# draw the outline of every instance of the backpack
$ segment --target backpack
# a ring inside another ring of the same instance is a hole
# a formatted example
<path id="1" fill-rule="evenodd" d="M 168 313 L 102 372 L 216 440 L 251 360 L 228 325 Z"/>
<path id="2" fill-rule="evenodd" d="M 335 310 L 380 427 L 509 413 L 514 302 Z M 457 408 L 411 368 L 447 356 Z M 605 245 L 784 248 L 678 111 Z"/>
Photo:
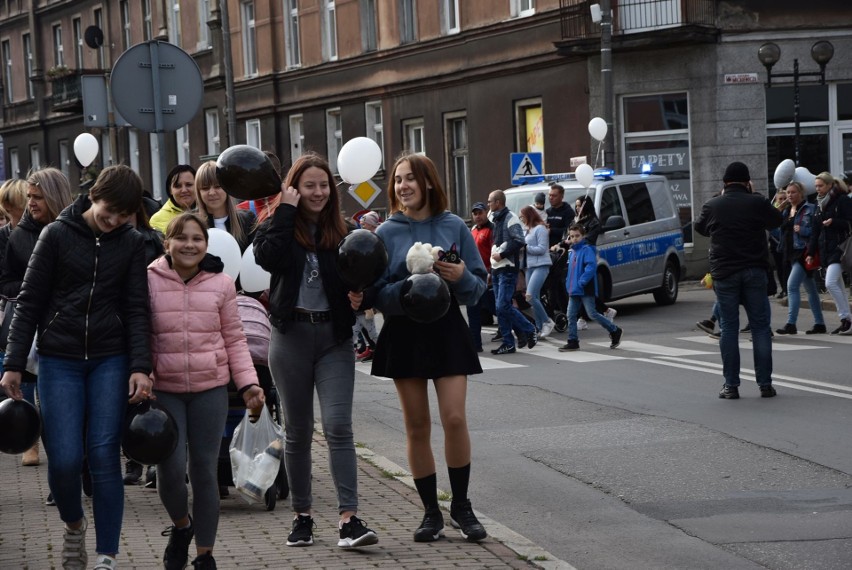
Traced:
<path id="1" fill-rule="evenodd" d="M 237 295 L 237 303 L 238 313 L 242 322 L 252 360 L 255 365 L 268 366 L 271 325 L 266 308 L 260 301 L 245 295 Z"/>

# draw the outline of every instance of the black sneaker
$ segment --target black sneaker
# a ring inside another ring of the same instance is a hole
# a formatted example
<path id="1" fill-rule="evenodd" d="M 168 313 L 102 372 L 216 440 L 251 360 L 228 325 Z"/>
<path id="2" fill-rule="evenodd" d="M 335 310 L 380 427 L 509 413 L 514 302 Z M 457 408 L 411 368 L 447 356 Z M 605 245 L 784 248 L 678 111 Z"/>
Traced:
<path id="1" fill-rule="evenodd" d="M 188 557 L 188 549 L 194 535 L 194 528 L 190 517 L 190 527 L 179 529 L 172 525 L 166 528 L 161 534 L 163 536 L 170 536 L 163 556 L 164 568 L 167 570 L 182 570 L 187 567 Z"/>
<path id="2" fill-rule="evenodd" d="M 751 327 L 749 322 L 746 326 L 741 329 L 740 330 L 741 333 L 746 333 L 751 331 Z"/>
<path id="3" fill-rule="evenodd" d="M 211 570 L 217 570 L 217 566 L 211 552 L 208 552 L 204 554 L 197 557 L 192 561 L 192 565 L 194 569 Z"/>
<path id="4" fill-rule="evenodd" d="M 797 328 L 795 324 L 788 323 L 782 328 L 776 329 L 776 333 L 780 335 L 793 335 L 797 334 Z"/>
<path id="5" fill-rule="evenodd" d="M 805 334 L 809 335 L 816 334 L 826 334 L 827 330 L 825 324 L 814 324 L 813 329 L 807 330 Z"/>
<path id="6" fill-rule="evenodd" d="M 573 340 L 569 339 L 566 344 L 559 348 L 558 351 L 561 352 L 575 351 L 580 349 L 579 342 L 578 340 Z"/>
<path id="7" fill-rule="evenodd" d="M 852 321 L 849 319 L 841 319 L 841 325 L 838 330 L 837 334 L 842 335 L 852 335 Z"/>
<path id="8" fill-rule="evenodd" d="M 611 344 L 609 348 L 613 349 L 617 348 L 620 344 L 621 339 L 623 334 L 623 329 L 619 327 L 616 331 L 610 333 Z"/>
<path id="9" fill-rule="evenodd" d="M 486 531 L 473 512 L 470 501 L 467 500 L 459 504 L 451 503 L 451 525 L 455 528 L 460 529 L 461 534 L 468 542 L 477 542 L 483 540 L 487 537 Z"/>
<path id="10" fill-rule="evenodd" d="M 773 397 L 777 395 L 777 392 L 771 384 L 763 386 L 765 385 L 760 386 L 760 394 L 762 398 L 769 398 Z"/>
<path id="11" fill-rule="evenodd" d="M 534 329 L 532 333 L 527 336 L 527 340 L 526 345 L 528 349 L 532 349 L 536 345 L 538 341 L 538 332 Z"/>
<path id="12" fill-rule="evenodd" d="M 338 542 L 338 546 L 342 548 L 355 548 L 377 544 L 378 540 L 377 534 L 372 530 L 366 527 L 363 521 L 353 515 L 348 522 L 343 524 L 339 531 L 340 540 Z"/>
<path id="13" fill-rule="evenodd" d="M 515 346 L 509 345 L 504 343 L 496 349 L 491 350 L 491 353 L 496 355 L 509 354 L 517 352 Z"/>
<path id="14" fill-rule="evenodd" d="M 696 327 L 705 332 L 711 335 L 715 330 L 715 322 L 709 319 L 705 319 L 696 323 Z"/>
<path id="15" fill-rule="evenodd" d="M 491 338 L 491 342 L 501 342 L 503 338 L 501 333 L 499 331 Z"/>
<path id="16" fill-rule="evenodd" d="M 524 335 L 518 334 L 516 335 L 517 339 L 517 346 L 521 348 L 522 348 L 527 345 L 528 341 L 528 337 Z"/>
<path id="17" fill-rule="evenodd" d="M 49 493 L 46 499 L 44 504 L 47 506 L 56 506 L 56 503 L 53 497 L 52 493 Z"/>
<path id="18" fill-rule="evenodd" d="M 719 393 L 719 398 L 724 399 L 739 399 L 738 387 L 734 386 L 723 385 L 722 389 Z"/>
<path id="19" fill-rule="evenodd" d="M 144 486 L 146 488 L 156 489 L 157 484 L 155 479 L 157 479 L 156 466 L 152 465 L 147 468 L 146 475 L 146 482 Z"/>
<path id="20" fill-rule="evenodd" d="M 132 460 L 128 460 L 125 467 L 126 471 L 123 479 L 124 485 L 134 485 L 138 484 L 142 476 L 142 465 Z"/>
<path id="21" fill-rule="evenodd" d="M 440 509 L 434 509 L 432 510 L 427 510 L 420 525 L 414 532 L 414 542 L 431 542 L 436 541 L 443 536 L 444 520 Z"/>
<path id="22" fill-rule="evenodd" d="M 294 520 L 292 526 L 292 530 L 287 539 L 286 546 L 309 546 L 313 544 L 313 530 L 315 523 L 310 515 L 298 515 Z"/>
<path id="23" fill-rule="evenodd" d="M 719 340 L 720 340 L 721 336 L 721 332 L 712 332 L 707 335 L 714 339 Z"/>

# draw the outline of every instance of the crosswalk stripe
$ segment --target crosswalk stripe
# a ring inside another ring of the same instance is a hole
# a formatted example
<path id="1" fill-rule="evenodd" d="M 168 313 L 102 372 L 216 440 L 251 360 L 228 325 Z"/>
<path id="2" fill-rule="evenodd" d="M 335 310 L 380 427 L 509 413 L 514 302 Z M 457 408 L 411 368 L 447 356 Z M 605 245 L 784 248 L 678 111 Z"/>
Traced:
<path id="1" fill-rule="evenodd" d="M 773 339 L 772 347 L 773 351 L 781 352 L 792 351 L 820 349 L 826 349 L 831 347 L 814 345 L 788 344 L 778 341 L 777 337 Z M 719 340 L 711 338 L 705 335 L 698 336 L 678 337 L 678 340 L 681 340 L 703 344 L 718 346 Z M 752 342 L 746 338 L 740 338 L 738 345 L 743 348 L 752 346 Z"/>
<path id="2" fill-rule="evenodd" d="M 627 340 L 620 343 L 618 349 L 645 353 L 662 356 L 688 356 L 713 354 L 719 351 L 709 351 L 685 349 Z M 592 342 L 591 345 L 603 347 L 609 347 L 610 342 Z"/>

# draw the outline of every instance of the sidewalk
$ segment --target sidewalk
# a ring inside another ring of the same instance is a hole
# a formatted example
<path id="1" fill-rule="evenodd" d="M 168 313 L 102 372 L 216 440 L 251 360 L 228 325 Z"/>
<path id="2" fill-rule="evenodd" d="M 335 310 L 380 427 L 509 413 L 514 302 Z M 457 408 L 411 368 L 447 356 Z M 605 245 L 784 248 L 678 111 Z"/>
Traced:
<path id="1" fill-rule="evenodd" d="M 292 518 L 288 500 L 279 501 L 274 511 L 266 511 L 263 505 L 247 505 L 232 488 L 229 497 L 222 500 L 219 529 L 214 553 L 219 569 L 293 568 L 297 569 L 384 568 L 406 569 L 473 568 L 536 568 L 533 564 L 491 537 L 479 544 L 466 542 L 449 524 L 449 516 L 445 512 L 446 538 L 434 543 L 415 543 L 411 535 L 423 516 L 417 493 L 387 472 L 359 457 L 360 516 L 379 534 L 379 545 L 353 550 L 337 548 L 337 522 L 336 501 L 328 468 L 326 442 L 316 436 L 313 449 L 314 515 L 316 523 L 315 543 L 312 547 L 294 548 L 284 545 Z M 43 505 L 48 492 L 46 458 L 42 448 L 42 464 L 36 467 L 20 467 L 20 456 L 0 454 L 0 568 L 39 570 L 61 567 L 62 527 L 56 508 Z M 160 533 L 170 524 L 155 490 L 125 486 L 125 510 L 118 562 L 121 569 L 154 569 L 162 567 L 162 555 L 168 539 Z M 91 499 L 84 497 L 84 506 L 91 525 L 86 539 L 91 564 L 95 559 L 95 535 L 91 512 Z M 359 456 L 371 455 L 368 450 L 359 449 Z M 194 544 L 190 549 L 190 561 L 194 555 Z"/>

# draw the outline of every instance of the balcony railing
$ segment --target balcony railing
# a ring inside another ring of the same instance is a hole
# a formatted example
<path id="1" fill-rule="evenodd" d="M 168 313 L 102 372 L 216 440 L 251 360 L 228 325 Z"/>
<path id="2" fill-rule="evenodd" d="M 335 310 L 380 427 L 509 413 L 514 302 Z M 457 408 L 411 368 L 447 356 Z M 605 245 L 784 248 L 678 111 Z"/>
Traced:
<path id="1" fill-rule="evenodd" d="M 52 92 L 52 96 L 51 101 L 53 109 L 59 111 L 64 110 L 75 111 L 78 107 L 82 109 L 81 75 L 76 71 L 70 71 L 69 73 L 51 78 L 50 80 Z"/>
<path id="2" fill-rule="evenodd" d="M 613 37 L 686 26 L 696 26 L 715 27 L 716 11 L 716 3 L 712 0 L 612 0 L 611 4 L 613 20 Z M 566 41 L 600 37 L 600 26 L 591 20 L 590 5 L 600 2 L 596 0 L 560 0 L 560 12 L 562 31 L 562 39 Z"/>

